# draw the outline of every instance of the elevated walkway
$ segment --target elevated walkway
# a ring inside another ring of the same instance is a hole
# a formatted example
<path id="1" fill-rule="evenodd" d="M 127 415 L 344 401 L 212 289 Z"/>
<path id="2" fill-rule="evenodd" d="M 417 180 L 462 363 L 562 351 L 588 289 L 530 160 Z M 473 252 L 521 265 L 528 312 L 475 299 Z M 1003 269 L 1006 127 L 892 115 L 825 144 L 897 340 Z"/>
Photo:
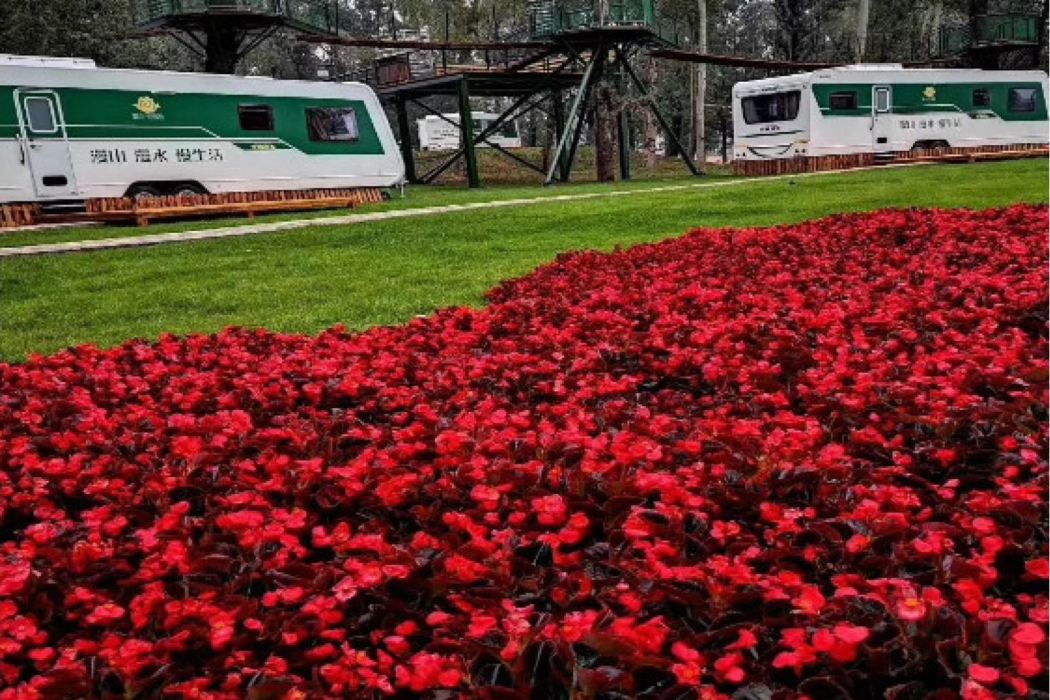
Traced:
<path id="1" fill-rule="evenodd" d="M 944 58 L 952 57 L 961 62 L 976 67 L 993 70 L 1030 69 L 1039 67 L 1040 16 L 1032 14 L 988 14 L 976 17 L 972 23 L 951 25 L 943 28 L 939 34 L 935 53 Z"/>

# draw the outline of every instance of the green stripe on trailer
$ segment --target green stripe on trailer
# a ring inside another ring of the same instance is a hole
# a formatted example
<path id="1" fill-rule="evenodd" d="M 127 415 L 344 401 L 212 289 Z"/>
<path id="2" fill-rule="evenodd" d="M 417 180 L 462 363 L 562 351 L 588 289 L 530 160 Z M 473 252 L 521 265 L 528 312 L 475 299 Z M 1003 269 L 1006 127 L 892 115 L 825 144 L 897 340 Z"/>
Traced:
<path id="1" fill-rule="evenodd" d="M 277 148 L 294 148 L 308 155 L 381 155 L 385 152 L 365 102 L 350 99 L 193 93 L 151 92 L 72 88 L 54 88 L 59 97 L 69 139 L 114 140 L 149 139 L 153 140 L 216 139 L 260 143 L 269 138 L 282 142 Z M 310 138 L 306 114 L 308 108 L 352 107 L 356 114 L 359 136 L 355 141 L 317 141 Z M 14 138 L 19 132 L 12 93 L 17 86 L 0 86 L 0 138 Z M 272 107 L 274 129 L 262 131 L 241 129 L 239 106 L 263 106 Z M 149 98 L 152 111 L 147 113 L 138 107 L 142 98 Z M 245 150 L 274 150 L 249 148 Z"/>
<path id="2" fill-rule="evenodd" d="M 967 114 L 992 112 L 1004 121 L 1045 121 L 1048 117 L 1046 97 L 1043 85 L 1037 82 L 1004 83 L 1000 82 L 972 83 L 814 83 L 813 94 L 824 116 L 870 116 L 872 109 L 872 91 L 875 86 L 889 86 L 892 91 L 891 112 L 899 114 L 943 113 L 950 112 Z M 1029 112 L 1018 112 L 1009 110 L 1009 90 L 1018 88 L 1036 90 L 1036 110 Z M 857 95 L 857 107 L 851 109 L 831 108 L 831 94 L 855 91 Z M 974 105 L 974 93 L 977 89 L 988 92 L 989 105 Z"/>

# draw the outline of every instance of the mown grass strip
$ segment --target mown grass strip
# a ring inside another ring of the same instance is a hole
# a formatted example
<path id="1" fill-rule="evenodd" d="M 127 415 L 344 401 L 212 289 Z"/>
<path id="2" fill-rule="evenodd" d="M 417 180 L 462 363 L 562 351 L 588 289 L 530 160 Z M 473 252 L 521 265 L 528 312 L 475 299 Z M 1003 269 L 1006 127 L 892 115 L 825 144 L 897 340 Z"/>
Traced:
<path id="1" fill-rule="evenodd" d="M 749 182 L 746 186 L 646 193 L 630 197 L 610 197 L 380 221 L 350 226 L 315 226 L 288 233 L 78 255 L 0 260 L 0 358 L 16 361 L 33 352 L 47 352 L 88 341 L 108 346 L 132 337 L 155 337 L 163 332 L 212 332 L 228 325 L 263 326 L 283 332 L 313 332 L 339 322 L 353 328 L 398 323 L 445 306 L 481 304 L 484 292 L 503 279 L 518 276 L 566 251 L 587 248 L 604 250 L 667 238 L 697 226 L 749 226 L 788 223 L 841 212 L 919 206 L 988 208 L 1018 202 L 1047 202 L 1047 161 L 1036 160 L 970 165 L 949 165 L 870 171 L 806 179 Z"/>

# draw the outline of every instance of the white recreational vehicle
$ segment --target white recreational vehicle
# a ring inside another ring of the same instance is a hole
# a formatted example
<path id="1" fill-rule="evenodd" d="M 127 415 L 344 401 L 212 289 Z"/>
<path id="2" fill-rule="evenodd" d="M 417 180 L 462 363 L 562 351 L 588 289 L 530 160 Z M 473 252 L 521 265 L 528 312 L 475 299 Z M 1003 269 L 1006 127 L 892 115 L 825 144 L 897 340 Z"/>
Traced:
<path id="1" fill-rule="evenodd" d="M 458 113 L 449 113 L 441 116 L 429 115 L 417 121 L 419 145 L 421 151 L 435 151 L 454 150 L 459 148 L 460 142 L 459 124 L 460 118 Z M 491 142 L 505 148 L 521 148 L 521 139 L 515 122 L 507 121 L 486 137 L 487 141 L 483 141 L 477 144 L 478 148 L 489 147 Z M 472 112 L 473 128 L 476 135 L 487 129 L 498 119 L 499 115 L 486 112 Z"/>
<path id="2" fill-rule="evenodd" d="M 292 81 L 190 73 L 103 69 L 88 60 L 0 56 L 0 203 L 66 200 L 158 194 L 212 193 L 394 186 L 403 180 L 404 166 L 385 115 L 373 91 L 364 84 Z"/>
<path id="3" fill-rule="evenodd" d="M 916 148 L 1001 146 L 1048 143 L 1047 75 L 1039 71 L 987 71 L 972 69 L 907 69 L 898 64 L 849 66 L 739 83 L 733 87 L 734 159 L 761 160 L 845 154 L 906 152 Z"/>

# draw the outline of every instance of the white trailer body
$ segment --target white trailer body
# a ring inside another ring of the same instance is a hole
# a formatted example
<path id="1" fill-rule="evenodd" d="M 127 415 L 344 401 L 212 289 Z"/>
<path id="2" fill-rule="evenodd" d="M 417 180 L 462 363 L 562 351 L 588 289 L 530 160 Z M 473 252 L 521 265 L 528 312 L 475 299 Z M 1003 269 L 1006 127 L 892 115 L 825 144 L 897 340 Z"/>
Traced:
<path id="1" fill-rule="evenodd" d="M 126 196 L 140 189 L 161 194 L 196 190 L 211 193 L 394 186 L 404 179 L 404 167 L 386 116 L 374 92 L 364 84 L 297 81 L 191 73 L 103 69 L 86 60 L 0 56 L 0 202 L 22 202 Z"/>
<path id="2" fill-rule="evenodd" d="M 1040 71 L 989 71 L 965 69 L 906 69 L 898 64 L 849 66 L 739 83 L 733 87 L 734 159 L 763 160 L 845 154 L 907 152 L 914 148 L 1006 146 L 1016 144 L 1047 144 L 1047 75 Z"/>
<path id="3" fill-rule="evenodd" d="M 429 115 L 417 120 L 417 128 L 420 151 L 447 151 L 460 148 L 459 113 L 448 113 L 441 116 Z M 478 148 L 490 147 L 490 143 L 494 143 L 504 148 L 519 148 L 522 144 L 516 123 L 508 120 L 494 132 L 485 137 L 487 141 L 482 141 L 477 144 Z M 496 114 L 487 112 L 472 112 L 473 127 L 475 136 L 487 129 L 500 117 Z"/>

